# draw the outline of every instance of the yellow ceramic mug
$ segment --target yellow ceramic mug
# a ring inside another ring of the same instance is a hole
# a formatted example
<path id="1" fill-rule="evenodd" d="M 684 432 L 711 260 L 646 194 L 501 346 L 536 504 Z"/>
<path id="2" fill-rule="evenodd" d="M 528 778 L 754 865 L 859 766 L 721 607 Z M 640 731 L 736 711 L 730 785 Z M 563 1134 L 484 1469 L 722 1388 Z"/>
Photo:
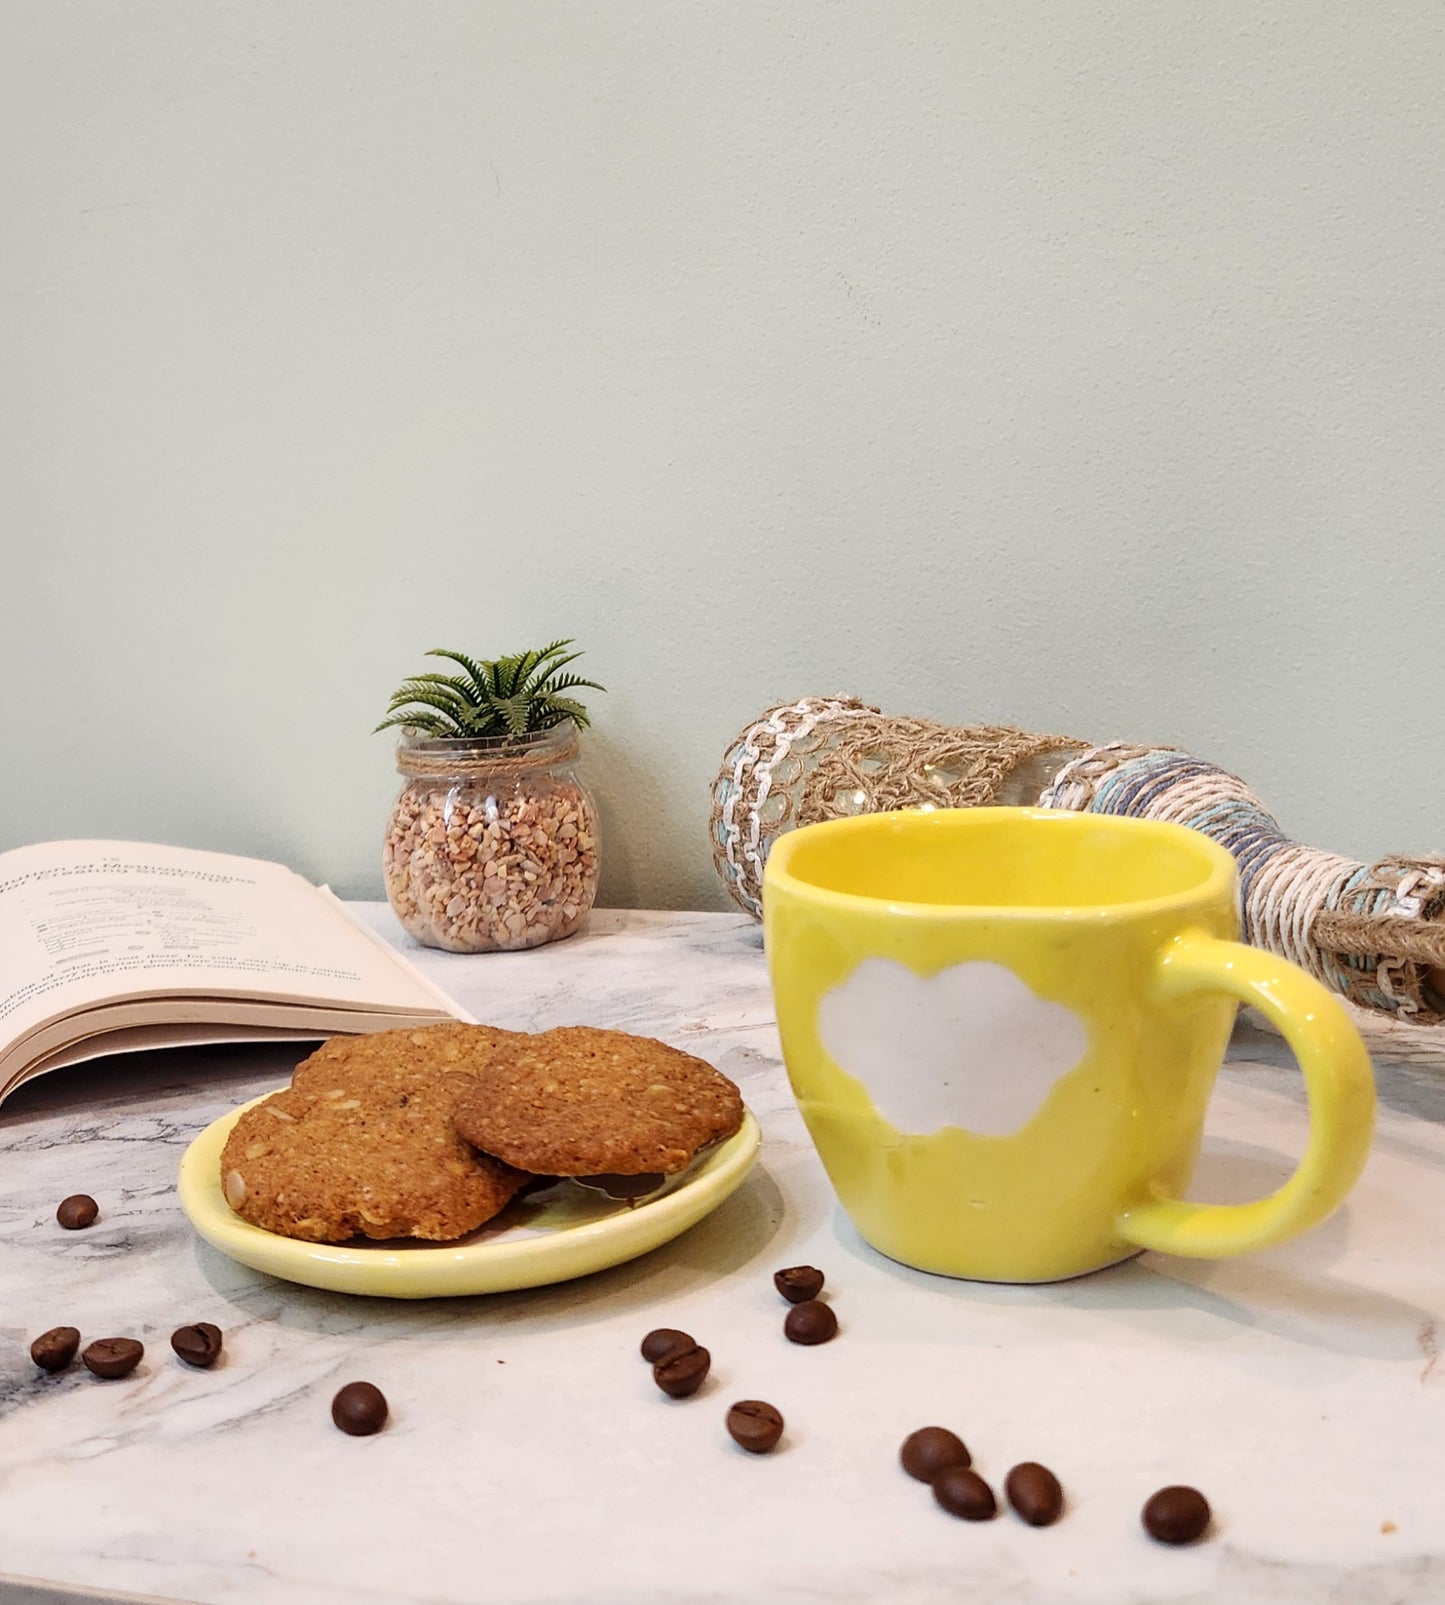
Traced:
<path id="1" fill-rule="evenodd" d="M 786 1065 L 805 1122 L 843 1206 L 865 1239 L 888 1256 L 926 1270 L 991 1281 L 1038 1282 L 1089 1272 L 1148 1248 L 1201 1257 L 1226 1256 L 1274 1244 L 1318 1224 L 1344 1197 L 1362 1169 L 1371 1137 L 1375 1097 L 1369 1058 L 1340 1001 L 1288 961 L 1237 942 L 1236 862 L 1220 845 L 1187 827 L 1128 818 L 1020 808 L 887 812 L 805 826 L 779 837 L 766 863 L 763 893 L 765 941 Z M 1311 1124 L 1304 1155 L 1291 1178 L 1268 1198 L 1233 1206 L 1184 1202 L 1212 1088 L 1240 1002 L 1253 1005 L 1282 1030 L 1307 1081 Z"/>

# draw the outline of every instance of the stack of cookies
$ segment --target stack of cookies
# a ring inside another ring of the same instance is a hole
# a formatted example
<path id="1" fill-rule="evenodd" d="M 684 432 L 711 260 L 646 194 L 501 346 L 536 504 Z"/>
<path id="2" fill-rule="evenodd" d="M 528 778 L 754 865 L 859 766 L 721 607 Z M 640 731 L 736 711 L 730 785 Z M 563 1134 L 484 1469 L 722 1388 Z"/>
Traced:
<path id="1" fill-rule="evenodd" d="M 220 1163 L 226 1203 L 243 1219 L 270 1232 L 314 1242 L 339 1243 L 353 1238 L 449 1241 L 465 1236 L 495 1217 L 517 1193 L 543 1176 L 616 1183 L 619 1194 L 646 1189 L 640 1178 L 671 1176 L 685 1169 L 700 1151 L 736 1133 L 744 1110 L 737 1086 L 707 1063 L 656 1040 L 599 1028 L 565 1027 L 532 1035 L 454 1022 L 428 1028 L 331 1039 L 297 1067 L 291 1085 L 244 1112 L 229 1134 Z"/>

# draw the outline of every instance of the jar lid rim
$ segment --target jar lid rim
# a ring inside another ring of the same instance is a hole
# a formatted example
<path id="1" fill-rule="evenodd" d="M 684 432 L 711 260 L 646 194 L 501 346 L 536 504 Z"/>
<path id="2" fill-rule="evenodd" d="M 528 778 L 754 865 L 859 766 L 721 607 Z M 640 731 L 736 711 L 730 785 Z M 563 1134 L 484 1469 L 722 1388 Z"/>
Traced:
<path id="1" fill-rule="evenodd" d="M 576 758 L 580 749 L 579 730 L 570 718 L 539 731 L 528 732 L 520 736 L 484 737 L 426 735 L 410 726 L 403 727 L 396 748 L 396 760 L 399 771 L 409 775 L 432 775 L 463 773 L 514 765 L 522 767 L 564 762 Z"/>

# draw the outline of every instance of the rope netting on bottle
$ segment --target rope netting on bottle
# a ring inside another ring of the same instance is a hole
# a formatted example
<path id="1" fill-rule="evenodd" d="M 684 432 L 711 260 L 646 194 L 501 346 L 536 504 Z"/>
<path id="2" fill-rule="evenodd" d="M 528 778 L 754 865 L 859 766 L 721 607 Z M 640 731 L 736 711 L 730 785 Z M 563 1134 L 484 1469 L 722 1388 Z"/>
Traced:
<path id="1" fill-rule="evenodd" d="M 1293 841 L 1240 777 L 1172 748 L 1116 743 L 1093 747 L 1078 739 L 997 725 L 955 727 L 921 719 L 893 718 L 853 698 L 806 698 L 768 710 L 729 746 L 713 788 L 711 842 L 715 865 L 734 900 L 760 918 L 763 869 L 771 843 L 785 830 L 826 819 L 908 807 L 961 807 L 1008 803 L 1168 820 L 1200 831 L 1230 850 L 1240 867 L 1240 920 L 1245 940 L 1279 953 L 1363 1008 L 1421 1024 L 1445 1020 L 1445 858 L 1389 856 L 1367 864 Z"/>

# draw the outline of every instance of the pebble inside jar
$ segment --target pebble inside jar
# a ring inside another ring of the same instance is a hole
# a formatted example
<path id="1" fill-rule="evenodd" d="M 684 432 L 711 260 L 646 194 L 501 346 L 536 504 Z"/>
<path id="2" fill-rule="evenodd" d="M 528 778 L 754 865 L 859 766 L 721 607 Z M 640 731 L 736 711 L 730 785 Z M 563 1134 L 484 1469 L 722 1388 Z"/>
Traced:
<path id="1" fill-rule="evenodd" d="M 382 855 L 387 898 L 406 932 L 425 945 L 465 953 L 527 949 L 574 934 L 595 900 L 599 873 L 596 805 L 572 770 L 580 751 L 577 727 L 570 720 L 536 734 L 508 739 L 444 739 L 405 730 L 397 749 L 397 767 L 406 780 L 388 823 Z"/>

